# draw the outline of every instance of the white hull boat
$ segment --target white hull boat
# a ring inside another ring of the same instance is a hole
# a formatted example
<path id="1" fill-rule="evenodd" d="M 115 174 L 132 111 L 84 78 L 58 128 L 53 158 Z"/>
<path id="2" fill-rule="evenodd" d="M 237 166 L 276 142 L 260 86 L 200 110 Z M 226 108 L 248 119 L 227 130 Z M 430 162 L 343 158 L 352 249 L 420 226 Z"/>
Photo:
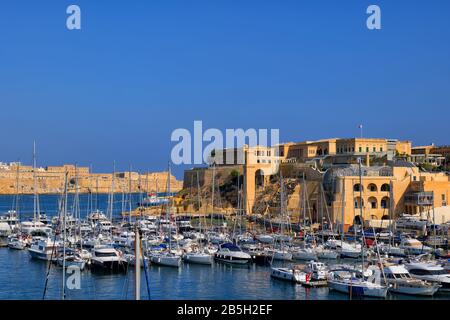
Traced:
<path id="1" fill-rule="evenodd" d="M 168 252 L 156 252 L 158 253 L 154 253 L 150 254 L 149 258 L 151 262 L 151 263 L 162 266 L 179 268 L 181 265 L 181 257 L 178 255 Z"/>
<path id="2" fill-rule="evenodd" d="M 195 252 L 190 252 L 192 253 L 188 253 L 183 256 L 183 260 L 188 263 L 206 265 L 212 265 L 214 260 L 213 255 L 205 253 Z"/>

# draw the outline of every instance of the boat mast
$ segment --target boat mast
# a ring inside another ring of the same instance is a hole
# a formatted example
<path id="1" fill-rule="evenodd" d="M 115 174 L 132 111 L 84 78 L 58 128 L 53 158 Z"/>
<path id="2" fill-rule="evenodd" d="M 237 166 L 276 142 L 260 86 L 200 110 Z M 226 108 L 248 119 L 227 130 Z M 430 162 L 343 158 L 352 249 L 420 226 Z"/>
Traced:
<path id="1" fill-rule="evenodd" d="M 141 258 L 140 231 L 137 224 L 136 223 L 135 234 L 135 300 L 137 301 L 141 300 Z"/>
<path id="2" fill-rule="evenodd" d="M 113 161 L 113 166 L 112 183 L 111 187 L 110 204 L 110 217 L 109 217 L 112 224 L 114 205 L 115 186 L 115 161 Z M 110 231 L 111 237 L 112 235 L 112 229 L 111 227 Z"/>
<path id="3" fill-rule="evenodd" d="M 67 189 L 68 181 L 67 183 L 68 177 L 68 173 L 67 169 L 65 175 L 64 190 L 64 194 L 63 199 L 64 203 L 63 208 L 63 264 L 62 269 L 63 267 L 62 282 L 62 300 L 65 300 L 66 292 L 65 294 L 65 289 L 66 267 L 66 242 L 67 238 L 66 225 L 67 201 Z M 57 244 L 53 243 L 54 247 Z"/>
<path id="4" fill-rule="evenodd" d="M 81 217 L 79 203 L 79 180 L 78 167 L 79 166 L 75 165 L 75 186 L 76 190 L 75 191 L 74 208 L 75 214 L 74 213 L 75 218 L 78 222 L 79 233 L 80 241 L 80 247 L 82 250 L 82 243 L 81 224 Z M 75 234 L 75 241 L 76 239 L 76 228 L 74 232 Z"/>
<path id="5" fill-rule="evenodd" d="M 342 199 L 341 206 L 342 204 L 341 215 L 341 248 L 342 248 L 345 235 L 345 194 L 345 181 L 342 177 L 342 189 L 341 191 L 342 197 L 341 201 Z"/>
<path id="6" fill-rule="evenodd" d="M 168 193 L 168 208 L 167 212 L 169 223 L 169 253 L 171 252 L 172 248 L 172 242 L 171 238 L 172 234 L 171 212 L 171 188 L 170 184 L 171 170 L 171 165 L 169 160 L 168 165 L 167 191 Z"/>
<path id="7" fill-rule="evenodd" d="M 17 219 L 19 222 L 19 228 L 21 228 L 19 210 L 20 192 L 20 188 L 19 184 L 20 182 L 20 164 L 21 163 L 17 162 L 16 175 L 16 195 L 15 202 L 13 210 L 15 210 L 17 218 Z"/>
<path id="8" fill-rule="evenodd" d="M 39 213 L 40 215 L 39 198 L 37 189 L 37 185 L 36 166 L 36 143 L 34 140 L 33 145 L 33 177 L 34 187 L 33 185 L 34 193 L 34 220 L 33 218 L 34 223 L 34 227 L 36 227 L 36 222 L 40 222 L 40 218 Z"/>
<path id="9" fill-rule="evenodd" d="M 128 175 L 129 185 L 129 189 L 128 187 L 129 195 L 129 223 L 131 226 L 131 221 L 132 221 L 131 217 L 132 213 L 132 191 L 131 176 L 131 172 L 132 168 L 130 164 L 130 166 Z"/>
<path id="10" fill-rule="evenodd" d="M 211 216 L 211 229 L 214 230 L 213 222 L 214 212 L 214 205 L 215 187 L 215 162 L 213 165 L 212 183 L 212 190 L 211 203 L 212 207 Z"/>
<path id="11" fill-rule="evenodd" d="M 362 253 L 362 266 L 363 276 L 364 274 L 364 250 L 365 242 L 364 229 L 363 214 L 363 210 L 362 206 L 363 202 L 363 196 L 362 169 L 362 159 L 358 157 L 359 171 L 360 191 L 360 218 L 362 234 L 361 255 Z"/>

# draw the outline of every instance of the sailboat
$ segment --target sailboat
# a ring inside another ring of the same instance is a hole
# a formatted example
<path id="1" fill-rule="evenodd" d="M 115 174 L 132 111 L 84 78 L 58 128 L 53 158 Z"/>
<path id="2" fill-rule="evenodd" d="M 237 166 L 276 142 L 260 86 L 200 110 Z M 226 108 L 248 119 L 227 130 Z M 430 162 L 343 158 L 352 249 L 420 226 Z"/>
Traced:
<path id="1" fill-rule="evenodd" d="M 198 246 L 191 248 L 194 249 L 190 252 L 186 252 L 183 256 L 183 260 L 188 263 L 198 264 L 205 265 L 212 265 L 214 260 L 213 255 L 206 250 L 203 246 L 203 241 L 198 241 Z M 201 205 L 200 187 L 199 180 L 199 176 L 197 171 L 197 186 L 198 206 L 200 209 Z M 200 228 L 199 232 L 202 233 L 202 221 L 200 217 L 200 225 L 199 223 Z"/>
<path id="2" fill-rule="evenodd" d="M 172 224 L 169 220 L 169 236 L 168 238 L 169 242 L 169 246 L 168 250 L 160 251 L 151 251 L 149 254 L 149 258 L 152 263 L 163 266 L 179 268 L 181 265 L 181 256 L 175 252 L 172 248 Z M 171 176 L 171 169 L 169 161 L 168 171 L 168 175 L 167 188 L 169 197 L 171 192 L 170 180 Z M 171 215 L 172 198 L 170 198 L 168 203 L 166 216 L 170 219 Z"/>
<path id="3" fill-rule="evenodd" d="M 37 177 L 36 170 L 37 172 L 36 157 L 36 145 L 34 142 L 33 147 L 33 184 L 34 182 L 33 191 L 34 195 L 33 208 L 34 215 L 32 221 L 25 221 L 21 223 L 21 228 L 22 232 L 26 234 L 33 235 L 39 234 L 47 236 L 52 232 L 52 229 L 43 222 L 41 220 L 40 204 L 38 190 Z"/>

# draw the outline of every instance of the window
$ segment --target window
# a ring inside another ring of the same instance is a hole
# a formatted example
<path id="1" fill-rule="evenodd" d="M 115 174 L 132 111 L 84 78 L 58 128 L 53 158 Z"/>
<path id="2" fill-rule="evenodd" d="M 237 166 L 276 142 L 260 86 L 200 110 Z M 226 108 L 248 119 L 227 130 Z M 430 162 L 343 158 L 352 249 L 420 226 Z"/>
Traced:
<path id="1" fill-rule="evenodd" d="M 390 199 L 388 197 L 384 197 L 381 201 L 381 208 L 384 209 L 388 209 L 390 206 Z"/>
<path id="2" fill-rule="evenodd" d="M 366 147 L 366 152 L 369 152 L 369 147 Z"/>
<path id="3" fill-rule="evenodd" d="M 383 147 L 380 147 L 380 152 L 383 152 Z"/>
<path id="4" fill-rule="evenodd" d="M 390 185 L 388 184 L 383 184 L 381 187 L 381 191 L 384 192 L 390 192 Z"/>
<path id="5" fill-rule="evenodd" d="M 373 147 L 373 152 L 376 152 L 376 147 Z"/>

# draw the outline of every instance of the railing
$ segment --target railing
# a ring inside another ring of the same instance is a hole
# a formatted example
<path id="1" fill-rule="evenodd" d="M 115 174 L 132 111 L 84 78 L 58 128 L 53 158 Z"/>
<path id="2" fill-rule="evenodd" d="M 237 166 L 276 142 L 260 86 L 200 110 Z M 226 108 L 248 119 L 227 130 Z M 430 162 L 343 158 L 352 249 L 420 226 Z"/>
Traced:
<path id="1" fill-rule="evenodd" d="M 410 193 L 406 195 L 405 196 L 405 204 L 410 204 L 420 206 L 432 206 L 434 203 L 434 193 L 432 192 L 417 192 L 415 193 Z"/>

